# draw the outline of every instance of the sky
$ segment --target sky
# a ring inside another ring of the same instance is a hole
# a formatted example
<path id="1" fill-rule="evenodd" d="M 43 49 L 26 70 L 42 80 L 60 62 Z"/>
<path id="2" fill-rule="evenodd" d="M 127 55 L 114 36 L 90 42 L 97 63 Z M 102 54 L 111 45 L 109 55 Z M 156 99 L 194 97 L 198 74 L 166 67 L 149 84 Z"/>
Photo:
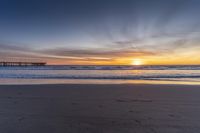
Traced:
<path id="1" fill-rule="evenodd" d="M 128 65 L 133 64 L 134 60 L 138 60 L 145 65 L 183 65 L 200 64 L 200 12 L 200 0 L 0 0 L 0 60 L 5 61 L 44 61 L 49 64 L 86 65 Z"/>

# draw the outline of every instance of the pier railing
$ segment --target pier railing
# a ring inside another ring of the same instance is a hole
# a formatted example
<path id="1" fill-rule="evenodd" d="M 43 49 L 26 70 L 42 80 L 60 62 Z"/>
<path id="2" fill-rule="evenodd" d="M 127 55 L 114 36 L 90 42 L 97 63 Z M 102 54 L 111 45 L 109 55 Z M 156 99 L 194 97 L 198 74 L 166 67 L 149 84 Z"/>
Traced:
<path id="1" fill-rule="evenodd" d="M 44 62 L 0 62 L 0 66 L 44 66 L 47 64 Z"/>

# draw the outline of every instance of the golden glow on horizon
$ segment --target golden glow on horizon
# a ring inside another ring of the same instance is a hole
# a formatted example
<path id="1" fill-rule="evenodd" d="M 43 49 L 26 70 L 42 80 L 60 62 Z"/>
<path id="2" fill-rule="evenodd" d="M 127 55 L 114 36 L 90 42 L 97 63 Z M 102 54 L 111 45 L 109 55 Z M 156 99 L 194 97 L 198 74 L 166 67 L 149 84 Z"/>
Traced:
<path id="1" fill-rule="evenodd" d="M 168 53 L 160 53 L 153 55 L 142 55 L 142 53 L 139 55 L 129 55 L 125 56 L 124 54 L 118 55 L 114 57 L 113 56 L 109 56 L 99 55 L 95 56 L 95 58 L 88 57 L 74 58 L 65 58 L 67 59 L 61 58 L 52 58 L 54 57 L 49 58 L 46 60 L 48 64 L 52 64 L 59 65 L 59 64 L 64 65 L 200 65 L 200 56 L 199 52 L 200 48 L 193 49 L 191 48 L 189 49 L 188 47 L 188 51 L 182 50 L 183 51 L 179 50 L 174 52 Z"/>
<path id="2" fill-rule="evenodd" d="M 48 65 L 49 64 L 59 65 L 196 65 L 200 64 L 200 57 L 194 55 L 192 59 L 191 56 L 180 56 L 172 55 L 170 56 L 162 56 L 158 57 L 158 56 L 149 57 L 135 58 L 136 59 L 130 58 L 119 58 L 111 60 L 100 60 L 76 59 L 51 59 L 47 60 Z"/>
<path id="3" fill-rule="evenodd" d="M 130 64 L 135 65 L 143 65 L 143 63 L 141 59 L 133 59 L 132 63 Z"/>

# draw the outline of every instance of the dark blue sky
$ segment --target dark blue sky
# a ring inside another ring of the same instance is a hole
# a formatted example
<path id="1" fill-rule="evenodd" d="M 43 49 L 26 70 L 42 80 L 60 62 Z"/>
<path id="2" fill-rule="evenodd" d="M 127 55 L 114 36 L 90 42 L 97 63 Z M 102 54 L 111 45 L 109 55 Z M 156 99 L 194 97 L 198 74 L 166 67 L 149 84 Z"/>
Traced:
<path id="1" fill-rule="evenodd" d="M 0 54 L 1 58 L 14 57 L 12 56 L 22 58 L 25 54 L 29 59 L 30 57 L 39 58 L 72 59 L 80 59 L 84 60 L 95 59 L 116 60 L 119 56 L 124 57 L 147 56 L 159 55 L 161 53 L 176 53 L 189 51 L 189 53 L 195 53 L 194 49 L 199 49 L 200 14 L 200 0 L 1 0 L 0 3 Z"/>

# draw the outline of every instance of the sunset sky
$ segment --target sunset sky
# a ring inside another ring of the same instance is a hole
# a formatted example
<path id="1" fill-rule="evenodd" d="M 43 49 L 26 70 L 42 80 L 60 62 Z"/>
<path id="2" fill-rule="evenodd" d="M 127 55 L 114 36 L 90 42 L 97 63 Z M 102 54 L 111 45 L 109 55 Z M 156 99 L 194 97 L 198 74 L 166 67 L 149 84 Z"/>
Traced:
<path id="1" fill-rule="evenodd" d="M 200 64 L 200 0 L 0 0 L 0 60 L 19 61 L 44 61 L 50 64 L 66 64 L 89 65 L 129 65 L 134 64 L 135 60 L 140 62 L 145 65 L 184 64 L 184 65 L 195 64 Z"/>

